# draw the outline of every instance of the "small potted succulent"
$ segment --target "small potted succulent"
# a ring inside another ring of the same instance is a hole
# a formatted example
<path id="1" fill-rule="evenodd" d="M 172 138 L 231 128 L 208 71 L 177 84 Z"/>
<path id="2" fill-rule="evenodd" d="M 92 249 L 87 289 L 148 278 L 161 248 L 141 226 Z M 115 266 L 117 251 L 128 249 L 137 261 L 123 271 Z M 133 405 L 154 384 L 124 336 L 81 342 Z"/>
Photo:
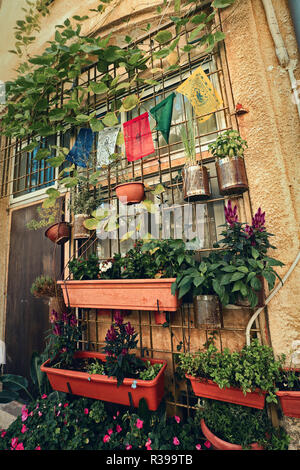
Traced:
<path id="1" fill-rule="evenodd" d="M 114 317 L 114 322 L 106 333 L 104 353 L 77 350 L 77 343 L 80 338 L 81 331 L 77 324 L 75 317 L 64 316 L 60 319 L 54 317 L 50 358 L 41 366 L 41 370 L 47 374 L 50 384 L 54 390 L 65 392 L 129 406 L 138 407 L 141 399 L 145 399 L 150 410 L 157 410 L 164 394 L 164 372 L 167 365 L 166 361 L 152 358 L 146 359 L 138 357 L 131 351 L 137 348 L 137 334 L 129 321 L 125 323 L 122 315 L 118 312 Z"/>
<path id="2" fill-rule="evenodd" d="M 222 351 L 218 351 L 214 344 L 209 344 L 207 350 L 190 353 L 181 353 L 179 356 L 179 372 L 183 372 L 191 383 L 195 395 L 206 398 L 228 402 L 260 409 L 264 408 L 265 401 L 277 403 L 276 393 L 277 389 L 275 384 L 280 376 L 280 372 L 282 368 L 282 361 L 275 359 L 272 349 L 268 346 L 259 344 L 258 340 L 254 339 L 250 345 L 246 345 L 239 351 L 230 352 L 227 347 Z"/>
<path id="3" fill-rule="evenodd" d="M 238 131 L 234 130 L 228 130 L 218 136 L 215 142 L 209 144 L 209 149 L 216 160 L 215 162 L 220 193 L 221 195 L 226 195 L 242 193 L 248 190 L 248 185 L 244 160 L 244 152 L 248 142 L 242 139 Z"/>
<path id="4" fill-rule="evenodd" d="M 185 165 L 182 171 L 183 187 L 183 196 L 185 201 L 196 201 L 206 199 L 210 197 L 209 181 L 207 168 L 202 163 L 199 165 L 196 159 L 196 148 L 194 124 L 192 116 L 188 116 L 187 127 L 183 125 L 181 128 L 181 135 L 184 147 L 186 159 Z"/>
<path id="5" fill-rule="evenodd" d="M 212 400 L 203 400 L 202 407 L 197 410 L 195 419 L 200 421 L 202 432 L 212 445 L 212 450 L 227 450 L 231 451 L 238 450 L 252 450 L 256 451 L 261 450 L 288 450 L 289 437 L 283 428 L 274 428 L 269 418 L 266 410 L 261 411 L 251 408 L 233 404 L 223 403 Z"/>

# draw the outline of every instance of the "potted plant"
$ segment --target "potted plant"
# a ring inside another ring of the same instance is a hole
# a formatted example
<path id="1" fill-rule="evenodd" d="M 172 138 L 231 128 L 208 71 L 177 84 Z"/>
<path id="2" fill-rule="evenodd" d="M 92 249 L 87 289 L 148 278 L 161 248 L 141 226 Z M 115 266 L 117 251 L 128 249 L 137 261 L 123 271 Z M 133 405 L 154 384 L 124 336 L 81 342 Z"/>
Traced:
<path id="1" fill-rule="evenodd" d="M 222 237 L 219 242 L 215 244 L 215 248 L 224 248 L 214 254 L 214 261 L 218 260 L 221 264 L 219 268 L 220 274 L 213 282 L 214 289 L 218 294 L 223 305 L 227 305 L 228 303 L 241 304 L 244 300 L 248 301 L 248 305 L 252 308 L 264 305 L 264 288 L 263 281 L 266 280 L 269 290 L 274 288 L 276 277 L 281 281 L 280 277 L 274 269 L 275 266 L 283 266 L 282 262 L 267 255 L 269 249 L 277 249 L 268 240 L 274 235 L 266 231 L 265 222 L 265 214 L 260 207 L 252 219 L 251 225 L 239 222 L 237 211 L 237 206 L 232 207 L 230 200 L 225 208 L 225 228 L 221 234 Z"/>
<path id="2" fill-rule="evenodd" d="M 289 441 L 289 437 L 286 433 L 283 428 L 274 428 L 265 409 L 262 411 L 247 407 L 210 400 L 204 400 L 202 407 L 197 410 L 196 415 L 196 420 L 200 420 L 201 429 L 204 435 L 210 442 L 214 450 L 287 450 Z"/>
<path id="3" fill-rule="evenodd" d="M 85 221 L 90 218 L 92 214 L 98 207 L 101 203 L 102 199 L 99 193 L 99 189 L 95 185 L 92 189 L 88 182 L 80 181 L 77 186 L 76 190 L 74 189 L 71 190 L 71 196 L 70 209 L 74 216 L 73 233 L 73 239 L 82 239 L 90 237 L 90 230 L 88 230 L 84 224 Z"/>
<path id="4" fill-rule="evenodd" d="M 62 245 L 68 241 L 70 237 L 70 223 L 63 221 L 56 222 L 60 217 L 61 209 L 60 204 L 54 204 L 54 206 L 47 207 L 41 206 L 37 207 L 38 218 L 30 220 L 26 225 L 29 230 L 38 230 L 44 227 L 48 227 L 44 235 L 55 244 Z M 49 190 L 53 188 L 49 188 Z"/>
<path id="5" fill-rule="evenodd" d="M 150 410 L 157 410 L 164 393 L 164 372 L 167 365 L 165 361 L 157 359 L 146 359 L 138 357 L 130 351 L 137 348 L 137 335 L 130 322 L 124 323 L 122 315 L 116 313 L 113 323 L 107 333 L 105 339 L 104 353 L 75 350 L 80 336 L 80 330 L 77 325 L 74 317 L 64 317 L 60 320 L 54 319 L 53 328 L 51 356 L 41 367 L 42 371 L 46 373 L 53 389 L 58 391 L 67 392 L 96 399 L 124 405 L 138 407 L 141 399 L 145 399 Z"/>
<path id="6" fill-rule="evenodd" d="M 282 368 L 280 376 L 277 381 L 276 385 L 278 389 L 276 394 L 279 400 L 281 409 L 283 414 L 288 417 L 300 418 L 300 369 L 294 366 L 299 365 L 299 349 L 300 341 L 298 340 L 292 342 L 293 353 L 291 355 L 291 360 L 289 365 Z M 281 354 L 280 358 L 284 365 L 287 363 L 287 358 L 285 354 Z"/>
<path id="7" fill-rule="evenodd" d="M 87 260 L 74 259 L 69 262 L 69 269 L 74 278 L 70 280 L 57 281 L 62 288 L 66 304 L 72 307 L 131 310 L 164 311 L 176 311 L 178 307 L 178 300 L 176 292 L 171 291 L 171 287 L 174 282 L 179 271 L 185 268 L 187 264 L 193 262 L 192 254 L 186 251 L 185 244 L 182 240 L 153 240 L 146 242 L 140 240 L 135 243 L 133 248 L 123 256 L 116 253 L 108 263 L 109 268 L 94 255 Z"/>
<path id="8" fill-rule="evenodd" d="M 282 365 L 282 360 L 275 360 L 273 352 L 269 346 L 259 344 L 258 340 L 254 339 L 249 346 L 244 346 L 241 351 L 236 351 L 230 352 L 226 347 L 221 353 L 213 344 L 209 344 L 207 350 L 194 353 L 181 353 L 179 356 L 179 371 L 184 372 L 187 379 L 190 380 L 195 395 L 206 398 L 228 402 L 261 409 L 264 408 L 265 401 L 277 403 L 275 382 L 279 376 Z"/>
<path id="9" fill-rule="evenodd" d="M 187 295 L 191 295 L 193 300 L 194 308 L 194 317 L 195 327 L 200 328 L 210 327 L 221 328 L 221 314 L 220 301 L 219 297 L 215 291 L 213 285 L 214 280 L 216 279 L 222 262 L 215 263 L 210 257 L 205 257 L 199 262 L 195 262 L 194 266 L 190 266 L 186 269 L 181 271 L 172 287 L 174 292 L 178 289 L 178 299 L 180 299 Z"/>
<path id="10" fill-rule="evenodd" d="M 220 194 L 225 195 L 242 193 L 248 190 L 248 185 L 244 160 L 244 151 L 247 146 L 247 142 L 242 139 L 238 131 L 234 130 L 228 130 L 219 135 L 214 143 L 209 144 L 209 149 L 216 159 L 215 163 Z"/>
<path id="11" fill-rule="evenodd" d="M 49 276 L 41 275 L 36 278 L 33 282 L 31 286 L 30 291 L 33 296 L 37 298 L 49 298 L 49 311 L 51 312 L 53 309 L 59 312 L 65 311 L 65 306 L 61 287 L 57 285 L 55 280 Z"/>
<path id="12" fill-rule="evenodd" d="M 196 159 L 196 145 L 195 138 L 194 123 L 191 115 L 189 115 L 187 123 L 187 128 L 184 126 L 181 127 L 181 135 L 184 147 L 186 158 L 186 162 L 182 171 L 183 185 L 183 194 L 184 200 L 191 201 L 196 201 L 209 198 L 210 194 L 208 174 L 208 170 L 202 163 L 199 165 Z"/>

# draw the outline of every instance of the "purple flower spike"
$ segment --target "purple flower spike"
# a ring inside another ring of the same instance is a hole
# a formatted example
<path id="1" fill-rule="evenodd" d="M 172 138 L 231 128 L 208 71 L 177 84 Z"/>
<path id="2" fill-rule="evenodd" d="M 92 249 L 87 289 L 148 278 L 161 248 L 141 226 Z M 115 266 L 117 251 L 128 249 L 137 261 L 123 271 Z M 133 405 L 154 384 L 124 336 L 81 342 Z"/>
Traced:
<path id="1" fill-rule="evenodd" d="M 116 332 L 113 326 L 112 325 L 111 329 L 108 330 L 106 336 L 106 341 L 115 341 L 116 339 Z"/>
<path id="2" fill-rule="evenodd" d="M 116 310 L 114 317 L 115 324 L 119 326 L 122 325 L 124 318 L 120 311 L 121 310 Z"/>
<path id="3" fill-rule="evenodd" d="M 236 204 L 232 210 L 232 207 L 230 199 L 228 202 L 227 208 L 225 205 L 224 209 L 226 222 L 232 227 L 238 222 L 237 206 Z"/>
<path id="4" fill-rule="evenodd" d="M 135 330 L 134 329 L 131 325 L 129 321 L 125 328 L 126 333 L 129 335 L 133 335 Z"/>
<path id="5" fill-rule="evenodd" d="M 252 228 L 261 231 L 265 230 L 265 212 L 262 213 L 261 208 L 259 208 L 257 212 L 252 219 Z"/>

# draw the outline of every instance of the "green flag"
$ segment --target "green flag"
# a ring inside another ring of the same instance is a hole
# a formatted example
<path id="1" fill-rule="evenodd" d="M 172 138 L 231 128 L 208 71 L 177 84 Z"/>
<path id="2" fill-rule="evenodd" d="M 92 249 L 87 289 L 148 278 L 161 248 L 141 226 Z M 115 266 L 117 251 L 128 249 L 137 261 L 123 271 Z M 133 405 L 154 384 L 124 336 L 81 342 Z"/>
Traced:
<path id="1" fill-rule="evenodd" d="M 155 128 L 161 132 L 166 142 L 169 143 L 169 138 L 171 122 L 172 118 L 173 106 L 173 102 L 175 97 L 175 93 L 173 92 L 166 98 L 157 105 L 150 110 L 151 115 L 153 116 L 157 124 Z"/>

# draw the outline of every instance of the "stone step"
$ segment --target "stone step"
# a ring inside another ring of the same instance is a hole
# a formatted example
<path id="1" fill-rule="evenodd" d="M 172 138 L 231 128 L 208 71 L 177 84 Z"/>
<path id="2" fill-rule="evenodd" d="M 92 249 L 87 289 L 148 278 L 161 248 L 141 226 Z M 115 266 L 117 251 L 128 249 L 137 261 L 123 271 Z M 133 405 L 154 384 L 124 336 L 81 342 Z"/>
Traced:
<path id="1" fill-rule="evenodd" d="M 23 404 L 16 401 L 12 401 L 12 402 L 5 404 L 0 404 L 0 430 L 5 429 L 7 429 L 14 420 L 20 415 L 21 415 L 21 411 Z"/>

